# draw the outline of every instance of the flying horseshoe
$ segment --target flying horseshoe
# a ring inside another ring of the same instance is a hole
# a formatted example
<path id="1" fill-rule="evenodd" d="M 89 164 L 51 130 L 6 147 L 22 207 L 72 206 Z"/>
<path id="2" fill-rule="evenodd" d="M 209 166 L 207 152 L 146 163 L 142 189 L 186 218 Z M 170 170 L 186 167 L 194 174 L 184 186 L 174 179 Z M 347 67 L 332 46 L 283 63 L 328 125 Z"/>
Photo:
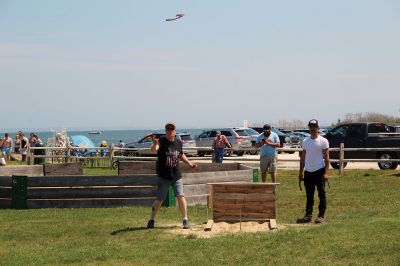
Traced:
<path id="1" fill-rule="evenodd" d="M 183 14 L 176 14 L 176 17 L 174 18 L 167 18 L 166 21 L 173 21 L 183 17 L 185 15 Z"/>

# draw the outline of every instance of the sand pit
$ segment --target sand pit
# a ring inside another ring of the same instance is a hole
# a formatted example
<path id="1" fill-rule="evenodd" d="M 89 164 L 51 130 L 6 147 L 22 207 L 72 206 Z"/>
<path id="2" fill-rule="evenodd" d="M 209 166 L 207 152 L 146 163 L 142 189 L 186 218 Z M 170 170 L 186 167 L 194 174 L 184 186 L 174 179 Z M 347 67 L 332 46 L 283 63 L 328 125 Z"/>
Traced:
<path id="1" fill-rule="evenodd" d="M 314 225 L 313 223 L 307 224 L 278 224 L 278 228 L 273 230 L 269 230 L 269 222 L 259 222 L 247 221 L 240 224 L 239 222 L 235 223 L 231 223 L 221 222 L 214 223 L 211 231 L 204 231 L 206 224 L 192 225 L 190 229 L 182 229 L 180 224 L 169 230 L 170 233 L 182 236 L 189 238 L 208 238 L 225 235 L 243 233 L 276 232 L 289 228 L 295 227 L 296 228 L 304 228 L 309 227 Z"/>

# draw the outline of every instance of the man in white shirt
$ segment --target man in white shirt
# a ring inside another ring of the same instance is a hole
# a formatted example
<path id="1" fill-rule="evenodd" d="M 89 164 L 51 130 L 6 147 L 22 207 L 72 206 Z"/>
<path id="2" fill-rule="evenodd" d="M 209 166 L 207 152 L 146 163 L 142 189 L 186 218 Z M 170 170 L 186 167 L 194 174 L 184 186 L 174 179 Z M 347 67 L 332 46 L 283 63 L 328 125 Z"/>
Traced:
<path id="1" fill-rule="evenodd" d="M 297 220 L 297 223 L 307 223 L 312 221 L 312 216 L 314 201 L 315 186 L 317 188 L 319 200 L 319 213 L 315 223 L 323 223 L 325 220 L 324 216 L 326 208 L 326 202 L 325 183 L 328 179 L 329 159 L 329 143 L 327 139 L 319 135 L 319 128 L 318 121 L 314 119 L 311 119 L 308 124 L 311 136 L 304 139 L 302 143 L 302 147 L 300 163 L 300 169 L 298 178 L 300 182 L 304 180 L 304 184 L 306 192 L 307 199 L 305 212 L 305 216 L 302 218 Z M 303 169 L 304 173 L 304 178 L 303 175 Z"/>

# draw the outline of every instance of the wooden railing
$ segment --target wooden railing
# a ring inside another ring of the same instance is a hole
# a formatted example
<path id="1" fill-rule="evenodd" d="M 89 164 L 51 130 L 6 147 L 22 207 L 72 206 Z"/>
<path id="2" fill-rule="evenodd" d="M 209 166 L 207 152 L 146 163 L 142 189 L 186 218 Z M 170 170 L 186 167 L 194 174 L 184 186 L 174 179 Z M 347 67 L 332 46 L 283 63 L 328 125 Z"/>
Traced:
<path id="1" fill-rule="evenodd" d="M 69 147 L 32 147 L 28 148 L 27 157 L 28 165 L 35 158 L 42 158 L 51 159 L 52 164 L 55 160 L 64 162 L 81 161 L 87 166 L 87 162 L 94 162 L 101 159 L 105 161 L 104 166 L 112 168 L 116 161 L 122 160 L 154 161 L 158 159 L 153 155 L 152 157 L 145 157 L 137 156 L 138 153 L 150 150 L 147 148 L 121 148 L 113 146 L 109 147 Z M 391 152 L 400 151 L 400 147 L 384 148 L 345 148 L 342 142 L 339 148 L 331 148 L 328 150 L 339 152 L 339 158 L 329 160 L 333 163 L 338 163 L 339 167 L 339 172 L 343 173 L 344 164 L 348 162 L 395 162 L 400 163 L 400 159 L 345 159 L 344 155 L 346 151 L 373 151 L 382 152 L 387 151 Z M 229 161 L 234 161 L 238 162 L 245 161 L 259 161 L 259 158 L 228 157 L 225 157 L 224 160 Z M 184 151 L 194 150 L 212 153 L 212 148 L 204 147 L 189 147 L 184 149 Z M 277 148 L 278 151 L 285 152 L 298 152 L 302 150 L 301 148 Z M 299 162 L 299 158 L 291 159 L 283 159 L 278 157 L 278 161 L 285 162 Z M 46 150 L 46 155 L 35 155 L 31 153 L 36 150 Z M 258 148 L 241 148 L 240 151 L 258 151 Z M 211 160 L 211 157 L 196 157 L 196 160 Z M 81 151 L 97 151 L 92 153 L 88 152 L 85 153 Z M 101 155 L 102 151 L 106 151 L 104 155 Z M 75 155 L 75 151 L 80 151 Z M 97 165 L 92 163 L 92 167 Z M 126 155 L 130 153 L 132 155 Z"/>

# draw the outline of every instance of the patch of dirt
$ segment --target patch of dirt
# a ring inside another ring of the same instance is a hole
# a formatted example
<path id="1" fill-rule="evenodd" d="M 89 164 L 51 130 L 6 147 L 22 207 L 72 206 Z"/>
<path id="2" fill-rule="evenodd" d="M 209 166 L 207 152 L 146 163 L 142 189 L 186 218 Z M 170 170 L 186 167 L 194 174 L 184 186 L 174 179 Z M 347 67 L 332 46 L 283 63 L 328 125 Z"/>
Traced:
<path id="1" fill-rule="evenodd" d="M 169 230 L 168 231 L 173 234 L 179 235 L 188 238 L 209 238 L 223 235 L 243 233 L 271 232 L 276 232 L 279 230 L 283 230 L 292 227 L 298 228 L 302 228 L 309 227 L 314 225 L 313 223 L 305 224 L 279 224 L 277 229 L 270 230 L 269 226 L 269 222 L 259 222 L 248 221 L 240 223 L 214 222 L 213 226 L 211 231 L 204 231 L 206 224 L 196 225 L 192 225 L 190 229 L 183 229 L 180 224 Z"/>

